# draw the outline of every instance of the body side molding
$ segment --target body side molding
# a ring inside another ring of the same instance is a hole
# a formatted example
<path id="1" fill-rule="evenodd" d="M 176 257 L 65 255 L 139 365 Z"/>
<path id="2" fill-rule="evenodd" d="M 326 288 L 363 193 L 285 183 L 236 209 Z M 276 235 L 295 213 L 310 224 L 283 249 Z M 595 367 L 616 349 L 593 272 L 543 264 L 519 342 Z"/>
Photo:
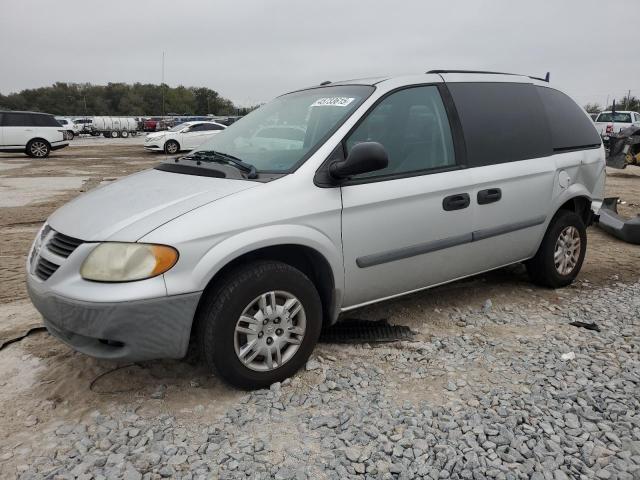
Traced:
<path id="1" fill-rule="evenodd" d="M 410 246 L 379 253 L 363 256 L 356 259 L 357 266 L 361 268 L 366 268 L 403 259 L 457 246 L 528 228 L 543 224 L 546 220 L 545 215 L 528 220 L 499 226 L 468 233 L 434 241 Z"/>

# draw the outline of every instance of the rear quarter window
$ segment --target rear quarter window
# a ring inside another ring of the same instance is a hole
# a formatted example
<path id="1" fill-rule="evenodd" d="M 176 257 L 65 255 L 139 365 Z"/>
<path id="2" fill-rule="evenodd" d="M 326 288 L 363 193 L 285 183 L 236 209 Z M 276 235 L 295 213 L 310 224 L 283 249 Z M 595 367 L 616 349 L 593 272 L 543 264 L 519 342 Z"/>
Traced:
<path id="1" fill-rule="evenodd" d="M 532 84 L 479 82 L 477 83 L 451 83 L 447 84 L 453 98 L 462 125 L 466 145 L 468 166 L 473 167 L 517 161 L 547 156 L 551 154 L 551 138 L 543 106 Z"/>
<path id="2" fill-rule="evenodd" d="M 553 150 L 557 152 L 562 151 L 582 149 L 601 145 L 601 139 L 592 122 L 582 109 L 567 95 L 557 90 L 547 87 L 535 87 L 538 92 L 547 116 L 550 128 Z M 602 113 L 598 118 L 599 123 L 603 116 Z"/>
<path id="3" fill-rule="evenodd" d="M 30 114 L 32 120 L 32 125 L 42 127 L 60 127 L 61 125 L 52 115 L 42 114 Z"/>

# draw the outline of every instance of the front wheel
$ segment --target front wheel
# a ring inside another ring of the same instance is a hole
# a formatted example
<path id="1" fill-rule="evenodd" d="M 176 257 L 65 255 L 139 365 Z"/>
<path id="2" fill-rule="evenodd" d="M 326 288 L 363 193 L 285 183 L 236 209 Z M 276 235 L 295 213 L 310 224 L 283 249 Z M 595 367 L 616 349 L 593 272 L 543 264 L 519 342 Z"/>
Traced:
<path id="1" fill-rule="evenodd" d="M 290 377 L 307 361 L 319 337 L 322 324 L 322 308 L 319 295 L 314 285 L 306 275 L 290 265 L 273 261 L 261 261 L 241 267 L 228 275 L 218 287 L 207 293 L 199 312 L 197 320 L 197 335 L 201 353 L 209 367 L 220 374 L 227 382 L 239 388 L 248 389 L 262 388 Z"/>
<path id="2" fill-rule="evenodd" d="M 67 131 L 67 140 L 73 140 L 73 139 L 75 135 L 73 131 Z"/>
<path id="3" fill-rule="evenodd" d="M 125 130 L 121 132 L 121 137 L 123 138 L 127 138 L 129 136 L 129 132 Z"/>
<path id="4" fill-rule="evenodd" d="M 574 212 L 566 210 L 560 210 L 552 220 L 546 232 L 538 251 L 534 257 L 526 263 L 527 269 L 530 277 L 533 282 L 543 286 L 558 288 L 566 286 L 572 283 L 578 275 L 585 257 L 587 243 L 586 228 L 580 216 Z"/>
<path id="5" fill-rule="evenodd" d="M 117 131 L 111 131 L 110 133 L 110 137 L 113 138 L 117 138 L 119 136 L 119 132 Z"/>
<path id="6" fill-rule="evenodd" d="M 180 149 L 179 143 L 173 140 L 170 140 L 165 143 L 164 148 L 165 153 L 170 155 L 178 153 Z"/>

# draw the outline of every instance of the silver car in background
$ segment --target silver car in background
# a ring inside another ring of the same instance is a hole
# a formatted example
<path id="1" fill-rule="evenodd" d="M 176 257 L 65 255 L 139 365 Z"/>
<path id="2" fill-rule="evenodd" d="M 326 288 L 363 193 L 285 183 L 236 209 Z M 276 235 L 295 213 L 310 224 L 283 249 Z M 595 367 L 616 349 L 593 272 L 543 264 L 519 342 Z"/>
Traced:
<path id="1" fill-rule="evenodd" d="M 581 268 L 586 248 L 586 228 L 603 200 L 605 159 L 601 140 L 589 117 L 573 100 L 540 79 L 510 74 L 440 71 L 415 76 L 336 82 L 286 94 L 252 112 L 190 153 L 82 195 L 54 213 L 39 232 L 28 256 L 28 291 L 50 332 L 77 350 L 103 359 L 130 360 L 184 357 L 192 339 L 207 364 L 229 382 L 244 389 L 263 387 L 294 374 L 310 356 L 322 329 L 348 310 L 523 261 L 534 282 L 555 288 L 571 284 Z"/>

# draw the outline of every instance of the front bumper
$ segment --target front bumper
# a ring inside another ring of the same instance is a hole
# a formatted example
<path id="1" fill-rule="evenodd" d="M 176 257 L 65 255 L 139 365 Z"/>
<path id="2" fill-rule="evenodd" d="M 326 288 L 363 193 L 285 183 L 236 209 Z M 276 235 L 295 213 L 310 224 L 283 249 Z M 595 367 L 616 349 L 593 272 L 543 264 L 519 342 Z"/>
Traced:
<path id="1" fill-rule="evenodd" d="M 121 302 L 87 302 L 66 298 L 47 290 L 41 282 L 28 278 L 27 285 L 29 295 L 34 305 L 43 316 L 44 323 L 50 333 L 76 350 L 91 356 L 104 359 L 131 361 L 138 361 L 162 358 L 183 358 L 187 352 L 191 328 L 201 292 L 141 300 Z"/>
<path id="2" fill-rule="evenodd" d="M 162 147 L 158 145 L 152 144 L 146 145 L 145 143 L 144 148 L 145 150 L 152 151 L 162 151 L 163 149 Z"/>

